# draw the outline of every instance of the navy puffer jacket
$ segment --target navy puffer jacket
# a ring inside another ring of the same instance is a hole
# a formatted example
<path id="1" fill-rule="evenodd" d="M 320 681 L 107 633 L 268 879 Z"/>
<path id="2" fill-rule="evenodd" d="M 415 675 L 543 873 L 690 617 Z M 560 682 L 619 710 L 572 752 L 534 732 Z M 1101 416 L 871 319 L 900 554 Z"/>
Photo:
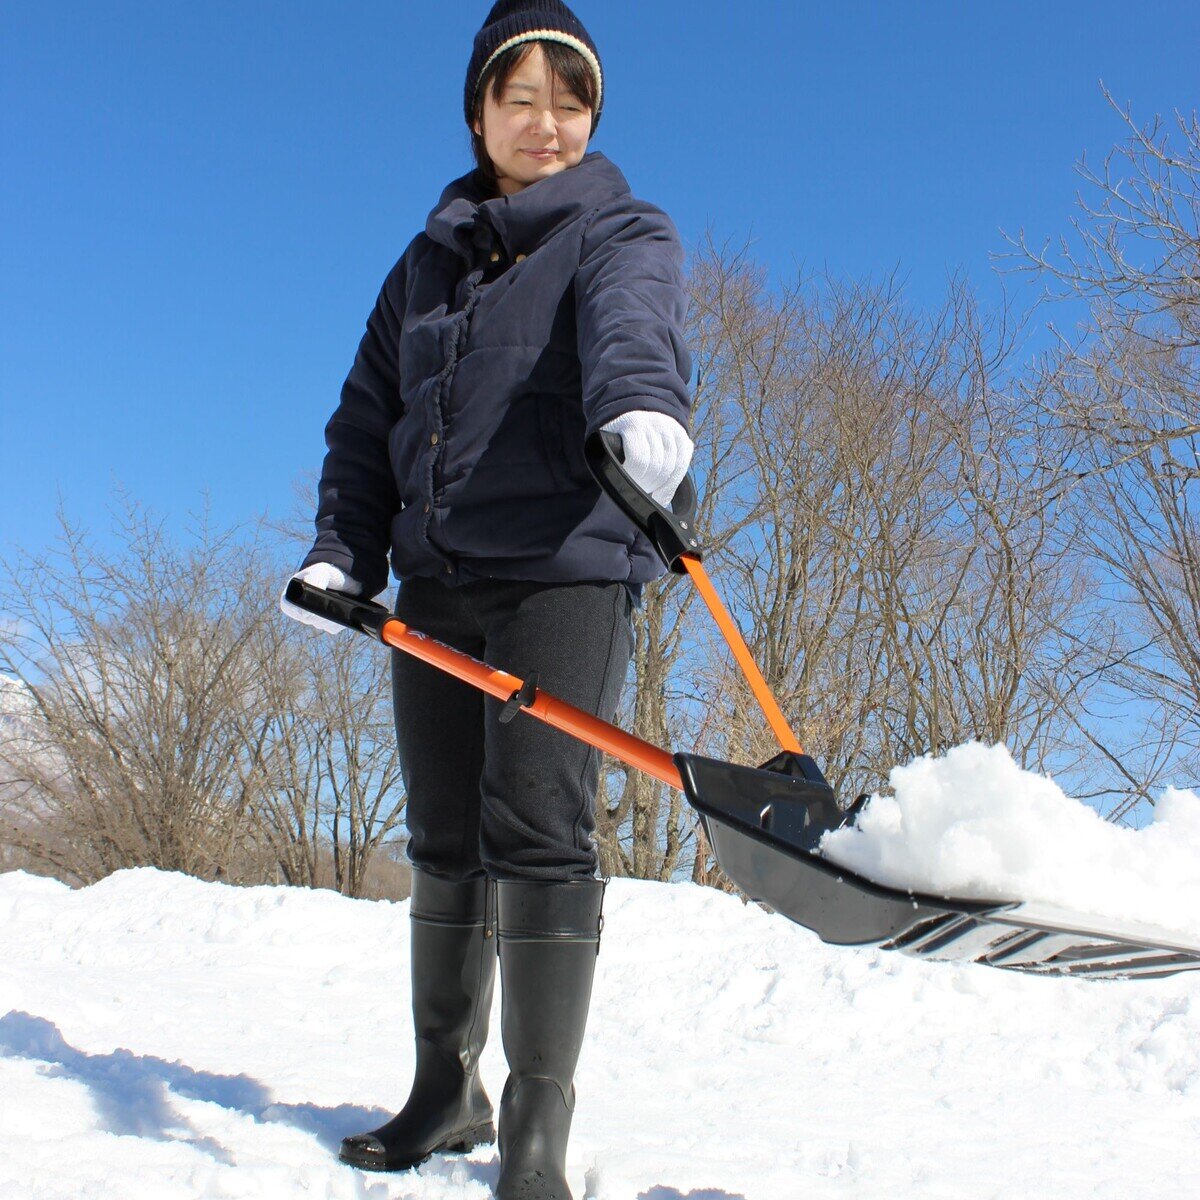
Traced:
<path id="1" fill-rule="evenodd" d="M 385 281 L 334 413 L 327 424 L 314 545 L 300 566 L 332 562 L 374 596 L 387 585 L 387 552 L 396 579 L 431 575 L 452 586 L 487 577 L 536 581 L 626 580 L 634 592 L 666 570 L 652 547 L 596 484 L 584 459 L 584 437 L 623 412 L 647 409 L 669 414 L 689 428 L 691 358 L 682 336 L 687 307 L 680 236 L 662 209 L 632 196 L 624 174 L 601 152 L 591 151 L 577 164 L 506 197 L 486 198 L 475 170 L 452 182 Z"/>

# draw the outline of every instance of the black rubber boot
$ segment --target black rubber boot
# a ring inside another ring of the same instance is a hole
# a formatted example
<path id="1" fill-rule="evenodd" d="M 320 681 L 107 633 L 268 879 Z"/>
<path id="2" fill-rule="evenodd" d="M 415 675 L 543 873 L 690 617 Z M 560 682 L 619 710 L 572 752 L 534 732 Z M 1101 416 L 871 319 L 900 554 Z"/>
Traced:
<path id="1" fill-rule="evenodd" d="M 414 868 L 410 916 L 413 1019 L 416 1041 L 416 1073 L 407 1104 L 394 1118 L 375 1130 L 343 1139 L 339 1158 L 352 1165 L 373 1170 L 400 1170 L 419 1164 L 436 1152 L 460 1152 L 495 1140 L 492 1106 L 478 1077 L 479 1058 L 486 1041 L 496 972 L 494 882 L 482 878 L 461 883 L 443 880 Z"/>
<path id="2" fill-rule="evenodd" d="M 502 1040 L 510 1070 L 500 1104 L 499 1124 L 500 1174 L 495 1193 L 498 1200 L 572 1200 L 565 1176 L 566 1150 L 575 1103 L 573 1077 L 584 1037 L 600 936 L 604 881 L 536 882 L 497 881 L 499 952 L 502 993 Z"/>

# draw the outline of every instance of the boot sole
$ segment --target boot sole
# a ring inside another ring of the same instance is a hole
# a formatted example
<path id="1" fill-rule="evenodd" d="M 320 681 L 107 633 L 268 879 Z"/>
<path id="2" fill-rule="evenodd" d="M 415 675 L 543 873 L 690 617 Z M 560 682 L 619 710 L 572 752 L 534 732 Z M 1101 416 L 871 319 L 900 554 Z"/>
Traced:
<path id="1" fill-rule="evenodd" d="M 418 1157 L 390 1158 L 383 1156 L 366 1154 L 360 1151 L 341 1149 L 338 1158 L 343 1162 L 362 1169 L 380 1171 L 397 1171 L 409 1169 L 427 1161 L 436 1153 L 465 1153 L 478 1145 L 493 1144 L 497 1138 L 493 1123 L 488 1122 L 476 1126 L 460 1134 L 453 1135 Z"/>

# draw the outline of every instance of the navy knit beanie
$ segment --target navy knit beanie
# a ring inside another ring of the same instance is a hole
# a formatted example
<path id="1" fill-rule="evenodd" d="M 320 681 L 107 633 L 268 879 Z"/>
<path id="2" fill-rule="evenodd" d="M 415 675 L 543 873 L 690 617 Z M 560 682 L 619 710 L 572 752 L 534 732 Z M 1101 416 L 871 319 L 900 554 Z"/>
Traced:
<path id="1" fill-rule="evenodd" d="M 600 60 L 594 43 L 582 24 L 567 5 L 559 0 L 497 0 L 474 39 L 474 47 L 467 73 L 464 101 L 465 120 L 471 126 L 473 105 L 480 79 L 488 66 L 497 55 L 518 43 L 539 39 L 559 42 L 577 51 L 588 63 L 596 79 L 597 100 L 592 122 L 593 134 L 599 120 L 603 102 L 603 78 Z"/>

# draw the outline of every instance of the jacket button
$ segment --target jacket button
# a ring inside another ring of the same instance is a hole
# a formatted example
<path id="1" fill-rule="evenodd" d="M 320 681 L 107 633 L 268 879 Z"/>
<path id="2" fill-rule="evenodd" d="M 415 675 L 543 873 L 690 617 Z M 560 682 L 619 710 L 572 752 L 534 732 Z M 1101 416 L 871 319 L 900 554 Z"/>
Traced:
<path id="1" fill-rule="evenodd" d="M 431 445 L 436 445 L 439 440 L 439 435 L 435 433 L 431 435 Z"/>
<path id="2" fill-rule="evenodd" d="M 515 262 L 519 262 L 524 260 L 527 256 L 522 253 L 516 255 L 514 259 Z"/>
<path id="3" fill-rule="evenodd" d="M 497 251 L 493 251 L 490 256 L 490 261 L 495 262 L 499 261 L 501 254 Z"/>

